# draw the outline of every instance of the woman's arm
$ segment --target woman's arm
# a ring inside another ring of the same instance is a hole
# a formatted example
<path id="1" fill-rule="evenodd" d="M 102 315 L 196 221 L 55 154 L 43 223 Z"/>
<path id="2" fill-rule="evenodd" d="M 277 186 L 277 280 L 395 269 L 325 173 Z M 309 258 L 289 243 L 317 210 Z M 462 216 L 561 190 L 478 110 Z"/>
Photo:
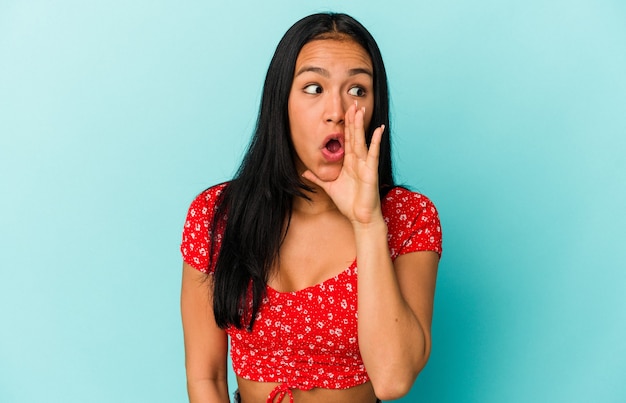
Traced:
<path id="1" fill-rule="evenodd" d="M 399 256 L 392 264 L 387 243 L 387 229 L 381 215 L 381 223 L 355 228 L 358 269 L 358 309 L 359 317 L 358 326 L 360 351 L 377 396 L 384 400 L 396 399 L 408 393 L 416 378 L 427 362 L 431 347 L 431 328 L 434 294 L 439 256 L 436 252 L 414 252 Z"/>
<path id="2" fill-rule="evenodd" d="M 220 329 L 215 323 L 213 312 L 211 287 L 207 280 L 206 275 L 184 262 L 182 276 L 181 299 L 181 311 L 184 335 L 185 361 L 187 380 L 187 386 L 190 403 L 208 403 L 219 402 L 226 403 L 230 402 L 228 393 L 227 376 L 227 336 L 224 330 Z"/>
<path id="3" fill-rule="evenodd" d="M 339 209 L 350 221 L 354 229 L 357 253 L 358 277 L 358 327 L 359 345 L 363 361 L 377 396 L 384 400 L 394 400 L 406 394 L 429 357 L 431 340 L 430 333 L 435 283 L 439 257 L 436 252 L 413 252 L 400 256 L 392 263 L 387 242 L 387 226 L 383 218 L 378 187 L 378 159 L 384 127 L 375 128 L 368 150 L 365 140 L 364 120 L 365 110 L 354 106 L 349 108 L 345 116 L 345 154 L 342 170 L 335 181 L 323 182 L 310 171 L 305 171 L 303 176 L 319 186 L 330 196 Z"/>

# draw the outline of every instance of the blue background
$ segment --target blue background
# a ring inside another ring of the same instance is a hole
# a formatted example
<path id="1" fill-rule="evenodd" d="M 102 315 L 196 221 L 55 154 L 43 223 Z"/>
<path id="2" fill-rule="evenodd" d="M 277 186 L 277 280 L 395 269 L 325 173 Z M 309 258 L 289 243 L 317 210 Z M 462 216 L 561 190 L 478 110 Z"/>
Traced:
<path id="1" fill-rule="evenodd" d="M 178 402 L 186 399 L 179 297 L 181 262 L 178 247 L 186 209 L 196 192 L 233 176 L 254 126 L 264 75 L 275 46 L 286 29 L 299 18 L 316 11 L 346 11 L 360 20 L 377 38 L 388 68 L 393 106 L 393 138 L 398 179 L 431 197 L 439 207 L 445 235 L 436 299 L 432 358 L 404 402 L 626 402 L 626 157 L 626 4 L 622 1 L 388 1 L 225 1 L 5 0 L 0 3 L 0 402 Z"/>

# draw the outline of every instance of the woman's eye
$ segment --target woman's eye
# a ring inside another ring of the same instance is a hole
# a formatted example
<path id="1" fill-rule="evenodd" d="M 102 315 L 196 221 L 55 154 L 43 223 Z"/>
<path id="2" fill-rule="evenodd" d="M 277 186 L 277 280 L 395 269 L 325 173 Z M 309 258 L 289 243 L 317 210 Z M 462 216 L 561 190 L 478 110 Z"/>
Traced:
<path id="1" fill-rule="evenodd" d="M 322 87 L 316 84 L 309 84 L 311 85 L 307 85 L 304 89 L 304 92 L 308 94 L 321 94 L 322 92 Z"/>
<path id="2" fill-rule="evenodd" d="M 356 86 L 349 89 L 348 93 L 353 96 L 360 97 L 361 97 L 365 96 L 366 92 L 362 87 L 360 87 Z"/>

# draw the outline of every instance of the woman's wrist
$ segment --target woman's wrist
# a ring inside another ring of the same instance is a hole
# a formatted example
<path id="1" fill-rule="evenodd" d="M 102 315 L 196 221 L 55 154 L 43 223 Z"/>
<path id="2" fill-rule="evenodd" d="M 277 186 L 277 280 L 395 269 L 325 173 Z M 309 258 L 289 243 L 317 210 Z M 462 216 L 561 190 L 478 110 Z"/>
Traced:
<path id="1" fill-rule="evenodd" d="M 385 236 L 387 233 L 387 226 L 381 213 L 380 215 L 376 215 L 373 219 L 367 222 L 352 221 L 352 225 L 355 233 L 355 236 L 360 237 L 358 236 L 371 233 L 384 232 Z"/>

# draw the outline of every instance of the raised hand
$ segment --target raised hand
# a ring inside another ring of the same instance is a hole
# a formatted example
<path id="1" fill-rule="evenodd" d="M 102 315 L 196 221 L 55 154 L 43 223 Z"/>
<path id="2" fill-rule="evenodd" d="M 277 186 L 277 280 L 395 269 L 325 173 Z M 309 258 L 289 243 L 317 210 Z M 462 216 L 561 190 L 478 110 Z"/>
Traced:
<path id="1" fill-rule="evenodd" d="M 365 139 L 364 116 L 365 112 L 364 108 L 358 108 L 355 102 L 346 112 L 344 132 L 345 136 L 344 145 L 345 153 L 341 172 L 334 181 L 323 181 L 309 170 L 303 172 L 303 177 L 323 189 L 333 201 L 339 210 L 354 224 L 368 224 L 381 217 L 378 184 L 378 164 L 380 144 L 385 125 L 375 128 L 368 150 Z"/>

